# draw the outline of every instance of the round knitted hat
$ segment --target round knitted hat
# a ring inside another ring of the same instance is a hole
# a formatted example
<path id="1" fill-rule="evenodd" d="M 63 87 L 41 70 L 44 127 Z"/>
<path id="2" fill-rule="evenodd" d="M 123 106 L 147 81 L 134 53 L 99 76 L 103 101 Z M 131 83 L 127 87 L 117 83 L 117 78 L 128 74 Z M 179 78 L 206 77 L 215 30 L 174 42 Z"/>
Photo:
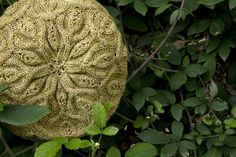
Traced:
<path id="1" fill-rule="evenodd" d="M 52 111 L 50 115 L 44 118 L 35 124 L 24 126 L 10 126 L 10 129 L 16 134 L 25 138 L 52 139 L 58 137 L 75 137 L 84 135 L 84 129 L 89 123 L 89 119 L 90 111 L 96 103 L 100 103 L 105 104 L 109 102 L 113 103 L 113 108 L 110 114 L 114 112 L 119 102 L 123 92 L 127 75 L 127 50 L 122 41 L 121 35 L 118 30 L 112 19 L 104 8 L 94 0 L 20 0 L 8 8 L 0 20 L 0 84 L 10 88 L 0 95 L 0 100 L 8 104 L 34 104 L 49 107 Z"/>

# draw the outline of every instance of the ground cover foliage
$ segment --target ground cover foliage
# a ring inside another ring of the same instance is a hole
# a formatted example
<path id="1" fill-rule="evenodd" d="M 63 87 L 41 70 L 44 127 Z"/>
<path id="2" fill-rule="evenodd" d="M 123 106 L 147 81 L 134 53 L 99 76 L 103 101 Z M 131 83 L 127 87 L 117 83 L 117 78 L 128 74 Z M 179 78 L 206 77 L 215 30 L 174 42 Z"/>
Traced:
<path id="1" fill-rule="evenodd" d="M 98 1 L 105 7 L 113 17 L 124 37 L 124 41 L 129 49 L 129 76 L 126 89 L 117 111 L 107 123 L 106 120 L 107 114 L 112 104 L 98 104 L 94 107 L 91 117 L 95 123 L 89 125 L 86 129 L 88 136 L 73 139 L 61 138 L 46 142 L 25 140 L 15 136 L 2 126 L 1 143 L 0 148 L 1 156 L 38 157 L 96 157 L 213 157 L 236 157 L 236 57 L 235 53 L 236 33 L 236 0 L 230 0 L 104 0 Z M 25 122 L 15 120 L 6 114 L 7 105 L 2 105 L 0 113 L 0 121 L 9 123 L 21 124 Z M 1 0 L 1 12 L 15 1 L 9 0 Z M 49 111 L 41 108 L 39 116 L 26 122 L 33 122 Z"/>

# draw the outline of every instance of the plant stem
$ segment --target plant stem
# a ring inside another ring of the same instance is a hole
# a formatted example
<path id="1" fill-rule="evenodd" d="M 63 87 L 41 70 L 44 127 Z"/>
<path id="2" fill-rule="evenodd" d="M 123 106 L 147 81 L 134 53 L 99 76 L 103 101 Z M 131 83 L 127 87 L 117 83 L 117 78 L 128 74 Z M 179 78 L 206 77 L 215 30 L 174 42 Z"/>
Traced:
<path id="1" fill-rule="evenodd" d="M 193 133 L 194 132 L 193 127 L 194 127 L 191 115 L 187 108 L 183 105 L 184 109 L 187 114 L 187 115 L 189 122 L 191 133 Z M 180 89 L 179 92 L 180 97 L 181 101 L 181 105 L 182 104 L 184 100 L 183 95 Z M 193 149 L 194 157 L 197 157 L 197 153 L 195 149 L 194 151 Z M 195 140 L 193 140 L 191 141 L 195 144 L 196 143 Z"/>
<path id="2" fill-rule="evenodd" d="M 183 9 L 185 2 L 185 0 L 182 0 L 182 1 L 179 13 L 178 14 L 178 15 L 172 25 L 166 36 L 160 44 L 154 51 L 142 64 L 139 68 L 134 71 L 128 79 L 127 82 L 131 81 L 136 75 L 139 71 L 143 69 L 154 57 L 160 50 L 165 43 L 166 43 L 173 31 L 179 19 L 181 12 L 182 8 Z"/>
<path id="3" fill-rule="evenodd" d="M 3 137 L 1 137 L 1 141 L 3 144 L 7 153 L 9 154 L 9 157 L 15 157 L 14 153 L 12 151 L 5 140 L 5 138 Z"/>

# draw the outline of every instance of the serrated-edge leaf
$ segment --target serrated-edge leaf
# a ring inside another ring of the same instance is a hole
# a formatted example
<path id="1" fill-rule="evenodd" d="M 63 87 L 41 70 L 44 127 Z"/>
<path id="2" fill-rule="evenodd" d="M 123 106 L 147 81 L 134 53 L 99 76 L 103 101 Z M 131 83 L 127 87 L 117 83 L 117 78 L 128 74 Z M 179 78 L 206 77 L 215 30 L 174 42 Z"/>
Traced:
<path id="1" fill-rule="evenodd" d="M 98 135 L 102 133 L 102 131 L 97 125 L 91 124 L 89 125 L 85 128 L 86 133 L 88 133 L 90 135 Z"/>
<path id="2" fill-rule="evenodd" d="M 110 127 L 106 127 L 103 131 L 102 133 L 105 135 L 109 136 L 113 136 L 117 134 L 119 130 L 117 127 L 113 126 L 108 126 Z"/>
<path id="3" fill-rule="evenodd" d="M 95 122 L 95 124 L 101 128 L 105 127 L 106 125 L 106 119 L 107 115 L 105 107 L 101 104 L 97 103 L 99 104 L 96 104 L 92 110 L 92 115 L 93 119 Z"/>
<path id="4" fill-rule="evenodd" d="M 72 150 L 76 150 L 80 148 L 81 146 L 81 139 L 77 138 L 72 138 L 74 139 L 68 140 L 70 141 L 64 144 L 66 148 Z"/>
<path id="5" fill-rule="evenodd" d="M 37 147 L 35 152 L 34 157 L 55 157 L 55 156 L 60 149 L 61 149 L 62 145 L 62 143 L 57 141 L 49 141 L 47 142 L 46 142 L 42 144 Z"/>

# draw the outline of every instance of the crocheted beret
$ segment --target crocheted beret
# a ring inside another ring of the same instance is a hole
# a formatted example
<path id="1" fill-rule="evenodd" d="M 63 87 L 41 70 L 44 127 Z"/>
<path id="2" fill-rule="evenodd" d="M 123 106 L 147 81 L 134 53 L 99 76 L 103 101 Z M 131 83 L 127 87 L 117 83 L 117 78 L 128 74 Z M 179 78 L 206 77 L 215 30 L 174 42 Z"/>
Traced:
<path id="1" fill-rule="evenodd" d="M 84 128 L 90 123 L 89 119 L 90 111 L 97 102 L 104 104 L 110 102 L 114 105 L 111 114 L 115 111 L 122 95 L 125 85 L 127 74 L 127 50 L 122 41 L 121 35 L 112 19 L 104 8 L 94 0 L 20 0 L 5 11 L 4 15 L 0 19 L 0 84 L 10 88 L 0 95 L 0 100 L 8 104 L 34 104 L 49 107 L 52 111 L 50 115 L 44 118 L 35 124 L 24 126 L 10 126 L 10 129 L 16 134 L 25 138 L 29 138 L 50 139 L 58 137 L 75 137 L 84 135 Z"/>

